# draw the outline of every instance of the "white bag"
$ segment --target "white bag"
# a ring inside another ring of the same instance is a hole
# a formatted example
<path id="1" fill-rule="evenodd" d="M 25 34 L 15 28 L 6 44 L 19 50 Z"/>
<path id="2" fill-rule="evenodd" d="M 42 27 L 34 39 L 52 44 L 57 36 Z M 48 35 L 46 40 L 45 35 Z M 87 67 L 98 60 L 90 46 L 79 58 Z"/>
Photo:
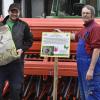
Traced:
<path id="1" fill-rule="evenodd" d="M 13 61 L 14 60 L 15 60 L 21 56 L 17 54 L 16 49 L 14 42 L 12 38 L 11 32 L 8 26 L 9 25 L 4 25 L 0 27 L 0 66 L 5 65 Z"/>

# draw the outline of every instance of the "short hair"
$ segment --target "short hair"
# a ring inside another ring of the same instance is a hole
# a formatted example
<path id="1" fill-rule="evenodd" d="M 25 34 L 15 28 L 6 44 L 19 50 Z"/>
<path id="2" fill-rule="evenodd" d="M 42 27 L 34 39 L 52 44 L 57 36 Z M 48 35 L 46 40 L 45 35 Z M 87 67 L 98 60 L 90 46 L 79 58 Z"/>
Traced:
<path id="1" fill-rule="evenodd" d="M 95 8 L 93 6 L 89 5 L 84 5 L 86 6 L 82 6 L 84 7 L 81 9 L 86 8 L 91 11 L 91 15 L 95 16 Z"/>
<path id="2" fill-rule="evenodd" d="M 14 10 L 12 9 L 20 10 L 20 5 L 18 3 L 14 3 L 9 6 L 9 11 Z"/>

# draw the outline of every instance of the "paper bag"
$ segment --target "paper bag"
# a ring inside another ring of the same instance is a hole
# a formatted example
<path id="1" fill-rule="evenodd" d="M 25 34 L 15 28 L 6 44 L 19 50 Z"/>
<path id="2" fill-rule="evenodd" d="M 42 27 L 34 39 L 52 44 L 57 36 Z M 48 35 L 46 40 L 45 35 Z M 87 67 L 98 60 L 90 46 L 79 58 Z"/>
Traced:
<path id="1" fill-rule="evenodd" d="M 10 30 L 8 26 L 9 25 L 2 25 L 4 26 L 0 26 L 0 66 L 5 65 L 19 58 L 21 56 L 17 54 L 16 49 L 14 42 L 12 38 L 12 35 Z"/>

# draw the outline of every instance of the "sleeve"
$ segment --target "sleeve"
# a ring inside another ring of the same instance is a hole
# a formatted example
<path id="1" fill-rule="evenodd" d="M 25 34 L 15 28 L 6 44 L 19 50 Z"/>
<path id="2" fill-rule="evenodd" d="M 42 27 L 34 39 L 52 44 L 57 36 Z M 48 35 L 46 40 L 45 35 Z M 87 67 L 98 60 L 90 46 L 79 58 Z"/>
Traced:
<path id="1" fill-rule="evenodd" d="M 79 32 L 75 33 L 75 40 L 78 41 L 79 39 Z"/>
<path id="2" fill-rule="evenodd" d="M 95 26 L 97 27 L 94 27 L 91 33 L 90 40 L 91 47 L 94 49 L 95 48 L 100 48 L 100 26 Z"/>
<path id="3" fill-rule="evenodd" d="M 22 49 L 24 50 L 22 51 L 26 51 L 27 50 L 32 46 L 33 42 L 33 36 L 31 31 L 30 33 L 30 28 L 27 23 L 24 30 L 24 42 L 23 40 L 24 44 L 23 42 L 24 45 Z"/>

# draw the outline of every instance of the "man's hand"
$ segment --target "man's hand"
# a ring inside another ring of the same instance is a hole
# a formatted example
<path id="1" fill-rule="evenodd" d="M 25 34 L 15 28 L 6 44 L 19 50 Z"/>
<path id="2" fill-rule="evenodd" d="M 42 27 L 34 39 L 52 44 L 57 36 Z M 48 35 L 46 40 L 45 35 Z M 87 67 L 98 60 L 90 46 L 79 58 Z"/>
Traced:
<path id="1" fill-rule="evenodd" d="M 92 58 L 89 68 L 86 75 L 86 79 L 89 80 L 93 79 L 93 75 L 95 67 L 96 64 L 100 54 L 100 49 L 96 48 L 93 50 Z"/>
<path id="2" fill-rule="evenodd" d="M 88 69 L 86 76 L 86 80 L 90 80 L 93 79 L 93 75 L 94 71 L 93 69 Z"/>
<path id="3" fill-rule="evenodd" d="M 24 52 L 23 51 L 22 49 L 18 49 L 17 51 L 18 55 L 20 55 Z"/>
<path id="4" fill-rule="evenodd" d="M 75 33 L 71 33 L 71 40 L 75 40 Z"/>

